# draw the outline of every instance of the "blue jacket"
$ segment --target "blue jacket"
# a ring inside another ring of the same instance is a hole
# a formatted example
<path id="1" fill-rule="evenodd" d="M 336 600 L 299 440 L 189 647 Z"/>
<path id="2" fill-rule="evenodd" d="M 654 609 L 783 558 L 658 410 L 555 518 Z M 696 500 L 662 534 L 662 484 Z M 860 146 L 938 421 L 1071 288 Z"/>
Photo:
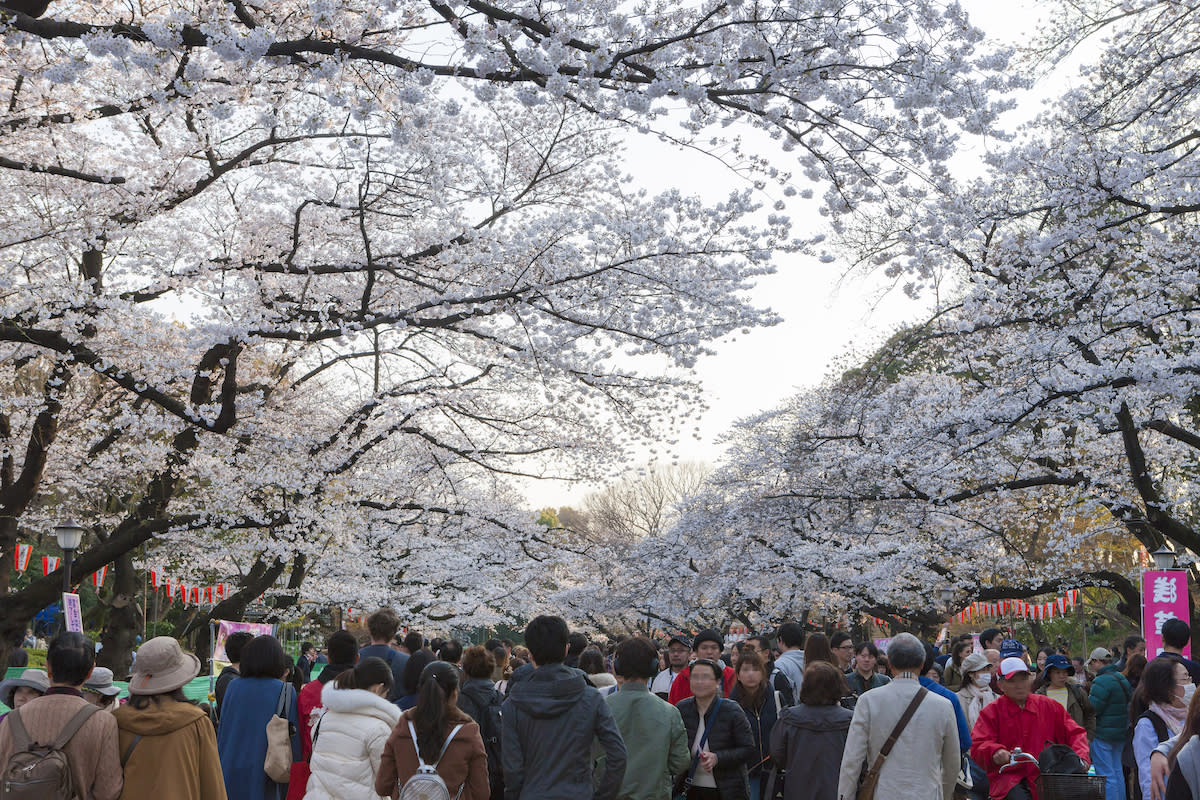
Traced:
<path id="1" fill-rule="evenodd" d="M 284 800 L 289 785 L 275 783 L 263 772 L 267 746 L 266 725 L 276 710 L 281 691 L 285 688 L 284 682 L 276 679 L 239 677 L 230 682 L 226 690 L 217 732 L 217 744 L 228 800 Z M 291 685 L 287 684 L 286 714 L 294 730 L 298 730 L 297 695 Z M 293 761 L 301 760 L 299 736 L 292 736 Z"/>
<path id="2" fill-rule="evenodd" d="M 949 700 L 955 712 L 960 747 L 960 751 L 965 754 L 970 750 L 971 744 L 970 730 L 967 724 L 966 718 L 957 695 L 939 683 L 923 675 L 919 680 L 920 685 L 931 691 Z"/>

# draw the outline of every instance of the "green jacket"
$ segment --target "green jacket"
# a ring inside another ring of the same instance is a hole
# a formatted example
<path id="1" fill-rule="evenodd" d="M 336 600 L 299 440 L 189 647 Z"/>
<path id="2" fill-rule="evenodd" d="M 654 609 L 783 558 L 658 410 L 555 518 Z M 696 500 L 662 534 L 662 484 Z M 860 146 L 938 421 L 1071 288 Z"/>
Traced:
<path id="1" fill-rule="evenodd" d="M 1095 710 L 1096 716 L 1095 738 L 1112 743 L 1123 742 L 1128 726 L 1128 706 L 1132 693 L 1132 689 L 1126 677 L 1122 675 L 1116 665 L 1110 665 L 1100 669 L 1092 685 L 1089 699 Z"/>
<path id="2" fill-rule="evenodd" d="M 685 774 L 690 766 L 691 760 L 685 729 L 679 710 L 649 691 L 644 683 L 625 682 L 618 691 L 608 695 L 606 699 L 626 746 L 627 763 L 617 800 L 670 800 L 672 793 L 672 776 Z"/>

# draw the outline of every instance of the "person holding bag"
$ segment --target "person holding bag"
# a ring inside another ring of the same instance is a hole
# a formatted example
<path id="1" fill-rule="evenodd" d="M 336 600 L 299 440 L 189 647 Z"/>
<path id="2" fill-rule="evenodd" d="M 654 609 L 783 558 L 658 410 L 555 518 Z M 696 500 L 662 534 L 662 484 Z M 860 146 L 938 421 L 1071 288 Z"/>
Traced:
<path id="1" fill-rule="evenodd" d="M 217 734 L 218 751 L 229 800 L 285 800 L 288 788 L 287 775 L 291 763 L 300 761 L 301 756 L 298 729 L 297 695 L 291 685 L 284 680 L 291 666 L 278 640 L 266 635 L 257 637 L 245 646 L 240 664 L 240 676 L 229 684 L 223 703 Z"/>
<path id="2" fill-rule="evenodd" d="M 693 758 L 688 775 L 676 792 L 689 800 L 745 800 L 749 799 L 748 765 L 756 755 L 753 734 L 745 714 L 737 703 L 724 701 L 719 695 L 723 672 L 720 663 L 707 659 L 698 659 L 691 664 L 689 679 L 692 696 L 681 700 L 677 706 L 684 723 Z"/>
<path id="3" fill-rule="evenodd" d="M 925 647 L 914 635 L 903 633 L 893 639 L 886 651 L 894 678 L 892 682 L 863 694 L 856 704 L 841 761 L 837 795 L 840 800 L 884 800 L 910 797 L 925 800 L 949 800 L 953 795 L 961 763 L 956 716 L 948 700 L 925 689 L 918 681 L 926 659 Z M 867 778 L 859 784 L 865 770 Z"/>

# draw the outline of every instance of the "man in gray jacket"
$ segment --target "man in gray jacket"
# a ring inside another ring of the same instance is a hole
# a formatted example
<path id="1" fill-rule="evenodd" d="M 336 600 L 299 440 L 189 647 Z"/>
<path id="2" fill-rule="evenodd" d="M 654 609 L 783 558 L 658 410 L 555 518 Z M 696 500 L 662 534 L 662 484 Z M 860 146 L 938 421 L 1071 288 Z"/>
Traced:
<path id="1" fill-rule="evenodd" d="M 772 687 L 781 694 L 784 706 L 794 706 L 798 700 L 805 667 L 804 650 L 805 630 L 799 623 L 787 622 L 779 626 L 777 633 L 777 640 L 781 655 L 775 660 L 775 670 L 771 677 Z"/>
<path id="2" fill-rule="evenodd" d="M 537 667 L 529 678 L 512 686 L 502 709 L 502 757 L 506 800 L 614 800 L 625 773 L 626 749 L 608 704 L 587 682 L 582 671 L 564 666 L 569 633 L 565 620 L 556 616 L 538 616 L 526 626 L 525 642 Z M 605 755 L 603 773 L 593 792 L 592 741 L 597 740 Z"/>

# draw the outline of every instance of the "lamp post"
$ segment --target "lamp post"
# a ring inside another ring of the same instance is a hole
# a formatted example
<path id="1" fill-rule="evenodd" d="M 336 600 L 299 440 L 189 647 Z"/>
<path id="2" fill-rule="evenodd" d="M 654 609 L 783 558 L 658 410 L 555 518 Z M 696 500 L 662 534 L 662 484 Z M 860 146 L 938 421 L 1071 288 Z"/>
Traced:
<path id="1" fill-rule="evenodd" d="M 84 529 L 71 519 L 58 525 L 54 529 L 57 541 L 64 554 L 64 565 L 63 592 L 68 594 L 71 590 L 71 576 L 74 552 L 80 547 L 84 533 Z"/>
<path id="2" fill-rule="evenodd" d="M 1165 571 L 1174 568 L 1176 564 L 1176 553 L 1165 544 L 1150 554 L 1155 566 L 1158 571 Z"/>

